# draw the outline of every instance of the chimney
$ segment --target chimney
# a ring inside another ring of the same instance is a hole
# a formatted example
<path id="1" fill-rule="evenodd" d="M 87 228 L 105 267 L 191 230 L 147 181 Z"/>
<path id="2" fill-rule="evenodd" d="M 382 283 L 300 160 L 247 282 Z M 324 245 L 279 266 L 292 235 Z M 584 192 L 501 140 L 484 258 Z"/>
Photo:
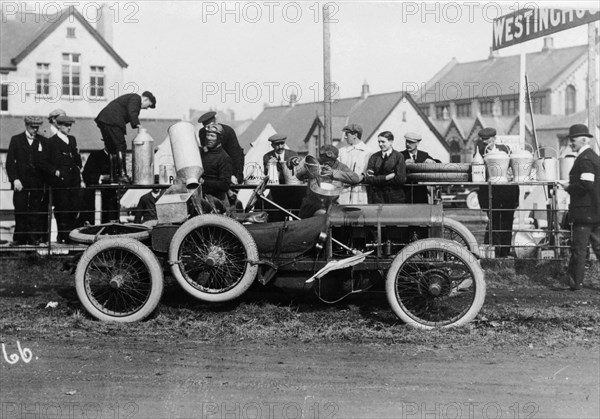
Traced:
<path id="1" fill-rule="evenodd" d="M 96 25 L 96 29 L 109 45 L 113 46 L 113 29 L 114 13 L 111 9 L 107 3 L 103 3 L 98 11 L 99 15 Z"/>
<path id="2" fill-rule="evenodd" d="M 289 101 L 289 107 L 294 107 L 297 101 L 297 94 L 298 93 L 294 92 L 290 94 Z"/>
<path id="3" fill-rule="evenodd" d="M 365 99 L 369 96 L 370 92 L 370 89 L 368 84 L 366 80 L 365 80 L 362 86 L 361 95 L 361 99 Z"/>
<path id="4" fill-rule="evenodd" d="M 549 37 L 544 37 L 544 45 L 542 49 L 542 52 L 546 52 L 551 50 L 554 48 L 553 41 L 553 37 L 547 36 Z"/>
<path id="5" fill-rule="evenodd" d="M 490 52 L 489 53 L 488 59 L 494 59 L 499 57 L 499 54 L 497 50 L 493 50 L 493 49 L 491 46 L 489 49 Z"/>

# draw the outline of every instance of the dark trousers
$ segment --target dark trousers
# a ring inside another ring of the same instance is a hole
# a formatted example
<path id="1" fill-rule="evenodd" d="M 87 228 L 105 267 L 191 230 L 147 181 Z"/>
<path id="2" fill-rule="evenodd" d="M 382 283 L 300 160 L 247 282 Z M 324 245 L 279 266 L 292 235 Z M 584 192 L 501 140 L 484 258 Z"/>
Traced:
<path id="1" fill-rule="evenodd" d="M 119 220 L 119 203 L 118 203 L 116 191 L 112 190 L 101 190 L 101 223 L 107 223 L 114 220 Z M 90 225 L 95 223 L 95 196 L 96 190 L 89 188 L 91 189 L 81 189 L 82 204 L 77 223 L 78 226 L 83 226 L 87 221 Z"/>
<path id="2" fill-rule="evenodd" d="M 43 240 L 44 235 L 41 229 L 42 224 L 41 219 L 43 217 L 42 210 L 43 189 L 24 189 L 20 191 L 14 191 L 13 196 L 13 203 L 15 210 L 15 227 L 13 239 L 18 244 L 32 244 Z"/>
<path id="3" fill-rule="evenodd" d="M 106 150 L 111 154 L 115 154 L 119 152 L 125 153 L 127 149 L 127 146 L 125 138 L 125 134 L 121 128 L 117 126 L 112 125 L 108 125 L 103 123 L 98 122 L 97 125 L 101 132 L 102 138 L 104 139 Z"/>
<path id="4" fill-rule="evenodd" d="M 495 256 L 501 258 L 509 256 L 511 247 L 513 219 L 515 211 L 510 209 L 496 209 L 492 211 L 488 211 L 488 216 L 490 220 L 492 233 L 490 238 L 489 224 L 486 228 L 484 243 L 495 246 Z"/>
<path id="5" fill-rule="evenodd" d="M 587 247 L 590 242 L 598 260 L 600 260 L 600 224 L 578 224 L 573 224 L 571 250 L 571 255 L 568 267 L 568 273 L 575 283 L 576 288 L 580 288 L 584 281 L 585 269 L 585 264 L 587 256 Z"/>
<path id="6" fill-rule="evenodd" d="M 80 184 L 78 168 L 74 168 L 71 174 L 57 184 L 53 189 L 53 193 L 54 213 L 57 224 L 58 232 L 57 238 L 59 242 L 69 240 L 69 232 L 74 229 L 80 206 Z"/>

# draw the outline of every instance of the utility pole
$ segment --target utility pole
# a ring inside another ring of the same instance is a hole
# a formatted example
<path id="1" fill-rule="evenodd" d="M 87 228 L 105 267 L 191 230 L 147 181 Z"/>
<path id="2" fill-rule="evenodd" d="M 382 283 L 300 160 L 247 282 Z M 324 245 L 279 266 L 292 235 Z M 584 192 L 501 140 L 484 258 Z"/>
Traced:
<path id="1" fill-rule="evenodd" d="M 324 82 L 324 144 L 321 145 L 328 145 L 332 144 L 332 133 L 331 114 L 332 92 L 330 57 L 330 24 L 329 7 L 327 3 L 323 5 L 322 13 L 323 19 L 323 60 Z"/>

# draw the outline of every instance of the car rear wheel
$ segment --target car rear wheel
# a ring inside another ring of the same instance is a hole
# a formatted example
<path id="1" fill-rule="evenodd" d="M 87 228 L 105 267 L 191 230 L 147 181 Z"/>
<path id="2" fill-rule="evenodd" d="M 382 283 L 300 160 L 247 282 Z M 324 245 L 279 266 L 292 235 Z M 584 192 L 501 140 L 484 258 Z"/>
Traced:
<path id="1" fill-rule="evenodd" d="M 486 289 L 483 272 L 474 256 L 463 247 L 454 242 L 444 239 L 427 239 L 414 242 L 404 248 L 393 261 L 387 274 L 386 283 L 386 294 L 392 310 L 402 321 L 415 328 L 428 329 L 461 326 L 473 320 L 480 310 L 484 302 Z"/>

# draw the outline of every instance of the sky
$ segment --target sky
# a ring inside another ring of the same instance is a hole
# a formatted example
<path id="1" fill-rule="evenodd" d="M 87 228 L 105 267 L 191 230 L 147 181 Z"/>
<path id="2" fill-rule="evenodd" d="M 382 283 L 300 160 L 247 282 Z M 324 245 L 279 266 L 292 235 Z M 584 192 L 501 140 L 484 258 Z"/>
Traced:
<path id="1" fill-rule="evenodd" d="M 150 89 L 157 98 L 157 107 L 153 112 L 157 118 L 183 118 L 191 109 L 233 109 L 237 119 L 255 118 L 266 104 L 276 106 L 287 103 L 291 94 L 296 93 L 300 103 L 323 99 L 323 27 L 322 6 L 327 3 L 331 13 L 331 77 L 339 87 L 338 98 L 359 96 L 365 80 L 369 85 L 371 94 L 413 89 L 428 80 L 453 58 L 461 62 L 487 59 L 492 42 L 492 22 L 494 18 L 531 3 L 538 7 L 599 9 L 596 2 L 382 2 L 313 2 L 259 1 L 255 2 L 126 1 L 112 4 L 118 13 L 115 17 L 113 46 L 129 65 L 125 72 L 125 81 L 135 83 L 141 91 Z M 586 25 L 553 34 L 555 48 L 588 43 Z M 539 51 L 543 45 L 542 38 L 499 50 L 500 56 L 515 55 L 523 51 Z M 85 11 L 83 1 L 78 9 Z"/>

